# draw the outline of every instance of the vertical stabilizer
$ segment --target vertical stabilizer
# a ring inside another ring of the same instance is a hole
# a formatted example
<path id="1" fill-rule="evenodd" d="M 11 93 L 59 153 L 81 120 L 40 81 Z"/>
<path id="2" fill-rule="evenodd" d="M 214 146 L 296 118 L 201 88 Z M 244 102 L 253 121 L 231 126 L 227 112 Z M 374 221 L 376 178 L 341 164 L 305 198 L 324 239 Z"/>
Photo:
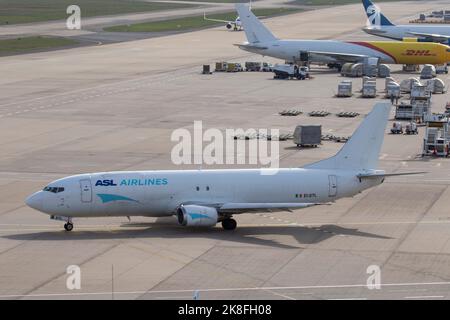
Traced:
<path id="1" fill-rule="evenodd" d="M 248 41 L 250 44 L 271 42 L 277 40 L 274 36 L 259 20 L 250 10 L 248 6 L 244 4 L 236 4 L 236 9 L 241 20 L 242 25 Z"/>
<path id="2" fill-rule="evenodd" d="M 383 14 L 378 6 L 374 4 L 369 0 L 362 0 L 363 5 L 369 22 L 371 26 L 377 27 L 384 26 L 393 26 L 394 24 L 390 22 L 390 20 L 385 16 Z"/>
<path id="3" fill-rule="evenodd" d="M 377 169 L 379 156 L 384 138 L 386 127 L 390 112 L 391 107 L 391 103 L 377 103 L 372 110 L 366 117 L 359 126 L 348 141 L 336 155 L 330 158 L 305 166 L 305 168 L 324 169 L 364 170 L 370 170 Z"/>

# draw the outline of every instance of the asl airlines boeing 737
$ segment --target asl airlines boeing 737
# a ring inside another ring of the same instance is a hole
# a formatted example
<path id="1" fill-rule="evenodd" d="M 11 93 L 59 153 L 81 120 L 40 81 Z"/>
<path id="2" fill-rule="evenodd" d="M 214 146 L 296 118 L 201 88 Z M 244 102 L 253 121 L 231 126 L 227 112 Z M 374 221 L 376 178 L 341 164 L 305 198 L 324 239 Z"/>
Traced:
<path id="1" fill-rule="evenodd" d="M 155 171 L 109 172 L 75 175 L 52 182 L 41 191 L 36 192 L 26 199 L 27 205 L 60 220 L 66 220 L 65 229 L 69 231 L 73 228 L 72 217 L 140 216 L 150 216 L 155 217 L 176 215 L 179 223 L 184 226 L 214 226 L 220 221 L 224 229 L 231 230 L 236 228 L 236 221 L 231 217 L 235 214 L 256 211 L 270 211 L 298 209 L 331 202 L 344 197 L 349 197 L 382 183 L 386 176 L 408 174 L 412 173 L 387 174 L 383 171 L 376 170 L 391 104 L 379 103 L 363 121 L 351 138 L 335 156 L 300 168 L 290 169 L 279 169 L 275 174 L 265 175 L 263 169 L 246 169 Z"/>
<path id="2" fill-rule="evenodd" d="M 302 54 L 307 54 L 310 62 L 325 63 L 330 64 L 341 65 L 346 62 L 361 62 L 367 58 L 378 58 L 378 63 L 393 64 L 442 64 L 450 62 L 450 47 L 442 44 L 429 42 L 393 41 L 349 42 L 329 40 L 287 40 L 277 39 L 255 16 L 245 4 L 236 4 L 236 8 L 240 17 L 248 42 L 236 45 L 241 49 L 266 56 L 270 56 L 292 62 L 302 61 Z"/>
<path id="3" fill-rule="evenodd" d="M 369 26 L 363 28 L 364 32 L 374 35 L 387 38 L 399 40 L 410 37 L 416 37 L 422 40 L 442 43 L 446 44 L 450 44 L 450 26 L 446 25 L 422 25 L 418 24 L 402 25 L 395 25 L 385 16 L 384 16 L 379 7 L 374 4 L 369 0 L 362 0 L 365 11 L 368 18 Z"/>

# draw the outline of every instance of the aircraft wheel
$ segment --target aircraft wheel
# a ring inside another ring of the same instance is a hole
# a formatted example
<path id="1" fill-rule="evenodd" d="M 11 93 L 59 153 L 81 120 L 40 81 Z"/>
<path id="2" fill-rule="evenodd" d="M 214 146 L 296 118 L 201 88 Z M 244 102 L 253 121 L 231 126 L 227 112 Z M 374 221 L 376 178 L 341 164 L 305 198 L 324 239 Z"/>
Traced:
<path id="1" fill-rule="evenodd" d="M 73 224 L 71 223 L 68 223 L 64 224 L 64 229 L 67 231 L 72 231 L 73 229 Z"/>
<path id="2" fill-rule="evenodd" d="M 237 226 L 237 224 L 236 220 L 229 218 L 222 221 L 222 226 L 224 230 L 235 230 Z"/>

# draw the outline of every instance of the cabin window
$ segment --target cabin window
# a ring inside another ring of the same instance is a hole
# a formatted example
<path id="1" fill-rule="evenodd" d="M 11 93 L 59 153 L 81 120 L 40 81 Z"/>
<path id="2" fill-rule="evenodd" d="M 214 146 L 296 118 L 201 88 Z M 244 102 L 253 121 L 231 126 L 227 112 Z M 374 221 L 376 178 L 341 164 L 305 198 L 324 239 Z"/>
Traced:
<path id="1" fill-rule="evenodd" d="M 201 190 L 200 189 L 197 185 L 196 190 L 197 191 Z"/>
<path id="2" fill-rule="evenodd" d="M 210 189 L 208 185 L 206 188 L 206 191 L 209 191 Z"/>

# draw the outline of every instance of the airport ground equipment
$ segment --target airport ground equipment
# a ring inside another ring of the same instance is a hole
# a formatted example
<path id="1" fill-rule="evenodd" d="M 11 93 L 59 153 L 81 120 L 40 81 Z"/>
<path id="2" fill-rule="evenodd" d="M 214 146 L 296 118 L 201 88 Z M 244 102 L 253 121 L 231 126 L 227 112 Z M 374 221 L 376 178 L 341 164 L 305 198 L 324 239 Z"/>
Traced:
<path id="1" fill-rule="evenodd" d="M 443 117 L 439 119 L 432 119 L 435 121 L 427 121 L 424 139 L 422 156 L 433 156 L 448 157 L 449 153 L 450 138 L 449 125 L 449 120 L 447 117 Z"/>
<path id="2" fill-rule="evenodd" d="M 294 143 L 299 147 L 303 147 L 307 146 L 316 147 L 321 143 L 322 130 L 320 125 L 300 125 L 295 128 L 293 139 Z"/>
<path id="3" fill-rule="evenodd" d="M 392 127 L 391 128 L 391 133 L 394 134 L 403 134 L 403 126 L 401 122 L 394 122 Z"/>
<path id="4" fill-rule="evenodd" d="M 405 120 L 414 121 L 422 123 L 427 116 L 431 114 L 431 99 L 411 99 L 411 102 L 405 101 L 401 101 L 401 103 L 396 106 L 395 117 L 396 120 Z"/>
<path id="5" fill-rule="evenodd" d="M 356 112 L 340 112 L 336 114 L 337 117 L 352 118 L 359 116 L 360 114 Z"/>
<path id="6" fill-rule="evenodd" d="M 420 85 L 421 83 L 419 79 L 412 77 L 407 79 L 406 79 L 401 82 L 400 85 L 401 92 L 408 93 L 412 92 L 411 91 L 412 86 L 417 84 Z"/>
<path id="7" fill-rule="evenodd" d="M 393 97 L 398 99 L 401 95 L 400 85 L 396 82 L 394 78 L 390 77 L 386 77 L 385 82 L 385 98 L 389 98 Z"/>
<path id="8" fill-rule="evenodd" d="M 297 116 L 303 113 L 303 112 L 297 109 L 291 109 L 287 110 L 284 110 L 278 113 L 282 116 Z"/>
<path id="9" fill-rule="evenodd" d="M 395 79 L 392 77 L 386 77 L 385 80 L 385 91 L 387 91 L 388 87 L 389 84 L 393 83 L 397 83 Z"/>
<path id="10" fill-rule="evenodd" d="M 411 99 L 430 99 L 431 97 L 431 93 L 428 89 L 427 86 L 421 83 L 414 83 L 411 88 L 411 90 L 410 95 Z"/>
<path id="11" fill-rule="evenodd" d="M 202 74 L 212 74 L 212 72 L 210 70 L 210 66 L 209 64 L 207 65 L 203 65 Z"/>
<path id="12" fill-rule="evenodd" d="M 274 75 L 274 79 L 293 79 L 304 80 L 309 77 L 309 68 L 304 66 L 300 66 L 293 64 L 276 64 L 273 68 Z"/>
<path id="13" fill-rule="evenodd" d="M 419 72 L 420 70 L 420 65 L 410 64 L 405 64 L 404 66 L 403 64 L 402 70 L 405 72 Z"/>
<path id="14" fill-rule="evenodd" d="M 350 136 L 337 136 L 330 134 L 325 134 L 327 135 L 322 135 L 321 140 L 324 141 L 333 141 L 339 143 L 343 143 L 347 142 L 350 138 Z"/>
<path id="15" fill-rule="evenodd" d="M 447 102 L 445 108 L 444 115 L 447 116 L 450 120 L 450 102 Z"/>
<path id="16" fill-rule="evenodd" d="M 291 133 L 285 133 L 278 135 L 277 135 L 254 133 L 255 134 L 240 134 L 233 136 L 234 141 L 235 140 L 251 140 L 255 139 L 262 140 L 266 140 L 271 141 L 269 140 L 280 141 L 285 141 L 291 139 L 293 139 L 293 134 Z"/>
<path id="17" fill-rule="evenodd" d="M 257 72 L 261 71 L 261 62 L 245 62 L 245 71 L 253 71 Z"/>
<path id="18" fill-rule="evenodd" d="M 435 79 L 431 79 L 427 80 L 426 84 L 427 90 L 428 91 L 433 94 L 442 94 L 447 92 L 447 88 L 442 80 L 438 78 L 433 78 Z"/>
<path id="19" fill-rule="evenodd" d="M 379 64 L 378 67 L 378 71 L 377 75 L 379 78 L 383 78 L 390 77 L 391 73 L 391 70 L 389 66 L 385 64 Z"/>
<path id="20" fill-rule="evenodd" d="M 435 66 L 430 64 L 426 64 L 422 69 L 420 77 L 420 79 L 431 79 L 436 77 L 436 70 Z"/>
<path id="21" fill-rule="evenodd" d="M 392 82 L 390 83 L 389 83 L 385 92 L 385 96 L 386 98 L 390 98 L 393 97 L 393 98 L 397 99 L 401 97 L 401 93 L 400 86 L 398 83 Z"/>
<path id="22" fill-rule="evenodd" d="M 274 67 L 271 63 L 263 62 L 262 65 L 261 71 L 266 72 L 273 72 L 273 67 Z"/>
<path id="23" fill-rule="evenodd" d="M 440 64 L 442 65 L 437 65 L 435 66 L 436 70 L 436 74 L 448 74 L 448 68 L 447 64 Z"/>
<path id="24" fill-rule="evenodd" d="M 363 76 L 363 64 L 361 63 L 344 63 L 341 67 L 341 68 L 340 72 L 341 76 L 350 77 L 359 77 Z"/>
<path id="25" fill-rule="evenodd" d="M 362 93 L 362 97 L 367 98 L 375 98 L 377 94 L 376 85 L 376 78 L 365 77 L 363 78 Z"/>
<path id="26" fill-rule="evenodd" d="M 405 125 L 405 132 L 407 135 L 411 135 L 418 134 L 417 124 L 413 121 L 411 121 Z"/>
<path id="27" fill-rule="evenodd" d="M 331 112 L 325 111 L 313 111 L 307 114 L 312 117 L 325 117 L 331 114 L 329 113 Z"/>
<path id="28" fill-rule="evenodd" d="M 350 97 L 353 95 L 352 90 L 352 81 L 348 80 L 343 80 L 345 81 L 341 81 L 338 85 L 338 90 L 336 96 L 339 97 Z"/>
<path id="29" fill-rule="evenodd" d="M 230 72 L 240 72 L 244 70 L 241 64 L 239 63 L 228 63 L 227 66 L 227 70 L 225 71 Z"/>
<path id="30" fill-rule="evenodd" d="M 366 76 L 371 77 L 375 77 L 378 75 L 378 71 L 379 59 L 374 57 L 365 57 L 363 61 L 363 75 Z"/>
<path id="31" fill-rule="evenodd" d="M 216 62 L 215 65 L 215 72 L 226 72 L 228 67 L 228 63 L 226 62 Z"/>

